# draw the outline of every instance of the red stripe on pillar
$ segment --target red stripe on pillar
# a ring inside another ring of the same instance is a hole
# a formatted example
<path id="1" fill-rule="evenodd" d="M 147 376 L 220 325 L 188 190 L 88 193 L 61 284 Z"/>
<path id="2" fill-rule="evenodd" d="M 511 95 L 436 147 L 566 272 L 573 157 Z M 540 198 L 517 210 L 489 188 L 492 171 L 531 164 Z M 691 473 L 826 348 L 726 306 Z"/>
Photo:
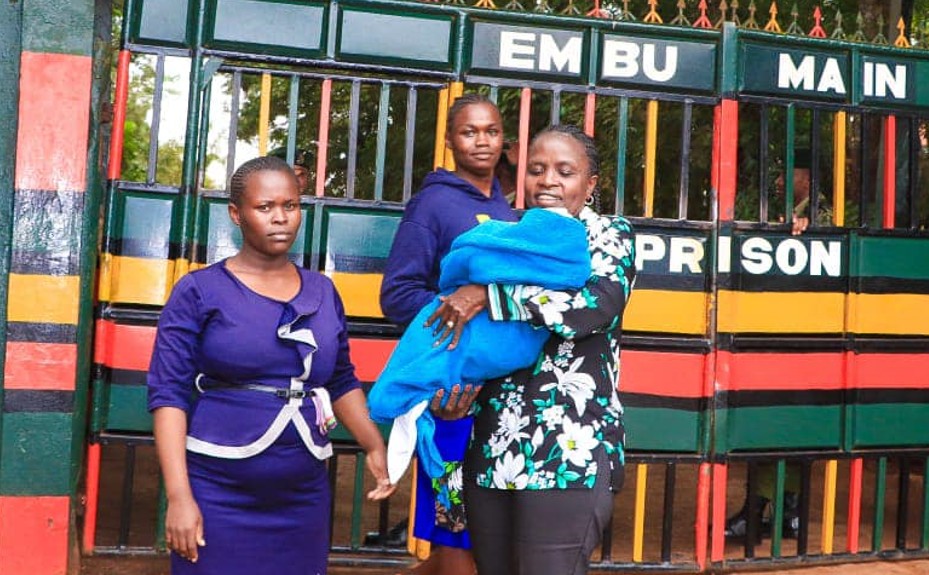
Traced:
<path id="1" fill-rule="evenodd" d="M 631 350 L 622 350 L 622 366 L 620 387 L 622 391 L 664 396 L 698 398 L 704 397 L 705 355 L 667 352 L 651 352 Z"/>
<path id="2" fill-rule="evenodd" d="M 885 120 L 883 178 L 883 215 L 882 224 L 885 229 L 895 228 L 896 168 L 896 119 L 894 115 L 889 115 Z"/>
<path id="3" fill-rule="evenodd" d="M 112 368 L 128 370 L 148 371 L 151 356 L 156 335 L 156 328 L 152 326 L 135 326 L 118 324 L 104 320 L 98 320 L 96 326 L 94 361 Z"/>
<path id="4" fill-rule="evenodd" d="M 738 102 L 728 99 L 722 99 L 719 108 L 719 123 L 717 133 L 719 138 L 718 153 L 714 166 L 718 163 L 718 199 L 719 213 L 718 218 L 723 221 L 732 221 L 734 217 L 734 207 L 737 178 L 738 115 Z"/>
<path id="5" fill-rule="evenodd" d="M 129 75 L 130 53 L 127 49 L 119 52 L 115 85 L 114 107 L 109 156 L 109 162 L 107 178 L 111 180 L 116 180 L 120 178 L 121 172 L 122 157 L 129 83 Z"/>
<path id="6" fill-rule="evenodd" d="M 843 371 L 845 356 L 841 353 L 735 353 L 720 351 L 719 356 L 728 358 L 730 373 L 730 384 L 726 387 L 729 391 L 752 390 L 790 390 L 825 389 L 837 390 L 844 388 Z"/>
<path id="7" fill-rule="evenodd" d="M 67 570 L 68 546 L 69 496 L 41 497 L 18 497 L 0 496 L 0 572 L 4 575 L 64 575 Z"/>
<path id="8" fill-rule="evenodd" d="M 87 456 L 86 497 L 86 502 L 82 541 L 82 549 L 85 554 L 92 554 L 95 547 L 95 541 L 99 495 L 99 490 L 101 459 L 101 446 L 98 442 L 88 446 Z"/>
<path id="9" fill-rule="evenodd" d="M 701 572 L 706 568 L 707 553 L 707 537 L 709 526 L 709 510 L 711 486 L 712 477 L 711 476 L 712 468 L 710 463 L 701 463 L 698 472 L 697 499 L 695 523 L 695 549 L 696 561 Z"/>
<path id="10" fill-rule="evenodd" d="M 21 62 L 20 97 L 15 178 L 15 188 L 20 189 L 37 189 L 55 191 L 84 191 L 86 187 L 86 173 L 91 87 L 91 57 L 82 56 L 23 52 Z"/>
<path id="11" fill-rule="evenodd" d="M 350 357 L 356 369 L 356 376 L 362 381 L 375 381 L 385 365 L 397 342 L 396 340 L 358 339 L 350 339 Z"/>
<path id="12" fill-rule="evenodd" d="M 725 539 L 725 534 L 724 530 L 726 517 L 726 506 L 727 468 L 726 464 L 713 464 L 713 493 L 711 549 L 710 557 L 713 562 L 722 561 L 724 557 Z"/>
<path id="13" fill-rule="evenodd" d="M 23 342 L 9 341 L 6 350 L 6 363 L 4 369 L 4 388 L 9 389 L 56 390 L 71 391 L 75 390 L 76 374 L 77 344 L 67 344 Z"/>

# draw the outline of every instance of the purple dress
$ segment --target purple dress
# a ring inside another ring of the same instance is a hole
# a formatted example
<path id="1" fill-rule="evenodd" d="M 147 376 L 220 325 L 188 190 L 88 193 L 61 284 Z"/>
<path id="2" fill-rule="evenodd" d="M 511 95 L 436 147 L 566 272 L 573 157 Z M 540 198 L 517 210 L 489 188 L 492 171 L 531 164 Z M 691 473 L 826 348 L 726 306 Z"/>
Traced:
<path id="1" fill-rule="evenodd" d="M 301 291 L 287 303 L 256 294 L 228 271 L 224 261 L 187 275 L 177 283 L 160 317 L 148 379 L 150 410 L 169 405 L 188 412 L 187 464 L 192 490 L 203 516 L 206 546 L 201 548 L 196 565 L 172 553 L 172 574 L 235 574 L 325 575 L 329 544 L 330 495 L 324 459 L 332 453 L 326 431 L 332 419 L 331 404 L 348 391 L 360 387 L 349 358 L 348 337 L 342 304 L 330 279 L 299 267 Z"/>

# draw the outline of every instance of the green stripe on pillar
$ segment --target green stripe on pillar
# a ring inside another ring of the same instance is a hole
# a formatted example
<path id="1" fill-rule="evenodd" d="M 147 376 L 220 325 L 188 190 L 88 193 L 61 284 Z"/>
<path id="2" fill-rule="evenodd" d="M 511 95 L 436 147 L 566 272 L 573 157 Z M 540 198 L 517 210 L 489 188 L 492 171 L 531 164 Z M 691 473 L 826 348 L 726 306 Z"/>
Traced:
<path id="1" fill-rule="evenodd" d="M 71 0 L 64 2 L 57 0 L 31 0 L 24 4 L 22 27 L 22 43 L 24 51 L 90 56 L 92 48 L 92 33 L 94 10 L 94 2 L 90 0 Z"/>
<path id="2" fill-rule="evenodd" d="M 914 262 L 929 262 L 929 243 L 925 239 L 868 237 L 858 237 L 853 241 L 857 248 L 856 253 L 858 257 L 857 266 L 857 275 L 864 277 L 883 277 L 918 280 L 929 280 L 929 266 L 921 265 L 914 265 Z"/>
<path id="3" fill-rule="evenodd" d="M 922 403 L 885 403 L 881 404 L 858 404 L 850 407 L 848 416 L 851 421 L 851 443 L 854 448 L 883 446 L 881 447 L 899 447 L 929 444 L 929 428 L 926 424 L 929 419 L 929 405 Z"/>
<path id="4" fill-rule="evenodd" d="M 47 413 L 23 412 L 5 412 L 3 416 L 2 447 L 3 463 L 0 467 L 0 495 L 65 495 L 69 493 L 69 488 L 72 417 L 72 412 Z"/>
<path id="5" fill-rule="evenodd" d="M 37 190 L 17 190 L 13 226 L 11 273 L 61 276 L 62 275 L 76 275 L 80 270 L 79 250 L 85 192 L 65 191 L 59 193 Z"/>
<path id="6" fill-rule="evenodd" d="M 825 405 L 821 406 L 783 406 L 727 408 L 727 427 L 724 431 L 727 435 L 728 449 L 732 451 L 745 449 L 810 448 L 837 448 L 841 446 L 842 416 L 842 405 Z"/>
<path id="7" fill-rule="evenodd" d="M 695 453 L 699 451 L 699 441 L 702 431 L 703 413 L 694 411 L 658 408 L 635 407 L 626 409 L 624 417 L 627 439 L 626 449 L 635 450 L 653 450 Z"/>

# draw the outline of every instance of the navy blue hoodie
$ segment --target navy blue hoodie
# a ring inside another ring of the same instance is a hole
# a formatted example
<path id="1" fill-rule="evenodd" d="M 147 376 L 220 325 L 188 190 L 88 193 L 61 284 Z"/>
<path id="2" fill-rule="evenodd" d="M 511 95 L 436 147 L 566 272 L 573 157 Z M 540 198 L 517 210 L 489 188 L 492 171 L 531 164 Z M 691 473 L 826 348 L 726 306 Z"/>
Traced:
<path id="1" fill-rule="evenodd" d="M 471 184 L 452 173 L 440 168 L 425 177 L 421 190 L 408 203 L 394 240 L 386 266 L 380 293 L 380 303 L 384 315 L 393 322 L 405 325 L 437 294 L 441 259 L 447 254 L 454 239 L 486 219 L 516 221 L 518 217 L 508 204 L 500 189 L 499 183 L 494 179 L 491 194 L 489 198 Z"/>

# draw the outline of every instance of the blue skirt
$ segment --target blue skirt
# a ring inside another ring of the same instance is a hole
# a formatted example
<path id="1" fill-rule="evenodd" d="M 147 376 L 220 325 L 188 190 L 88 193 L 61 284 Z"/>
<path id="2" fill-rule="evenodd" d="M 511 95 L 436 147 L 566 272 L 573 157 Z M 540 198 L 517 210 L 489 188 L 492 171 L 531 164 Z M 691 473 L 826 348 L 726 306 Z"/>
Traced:
<path id="1" fill-rule="evenodd" d="M 330 541 L 329 524 L 331 501 L 326 464 L 309 453 L 291 423 L 279 439 L 265 451 L 251 458 L 234 460 L 218 458 L 187 452 L 188 472 L 193 494 L 203 516 L 206 546 L 200 548 L 198 561 L 194 564 L 175 554 L 171 554 L 171 575 L 253 575 L 263 573 L 279 575 L 325 575 Z"/>

